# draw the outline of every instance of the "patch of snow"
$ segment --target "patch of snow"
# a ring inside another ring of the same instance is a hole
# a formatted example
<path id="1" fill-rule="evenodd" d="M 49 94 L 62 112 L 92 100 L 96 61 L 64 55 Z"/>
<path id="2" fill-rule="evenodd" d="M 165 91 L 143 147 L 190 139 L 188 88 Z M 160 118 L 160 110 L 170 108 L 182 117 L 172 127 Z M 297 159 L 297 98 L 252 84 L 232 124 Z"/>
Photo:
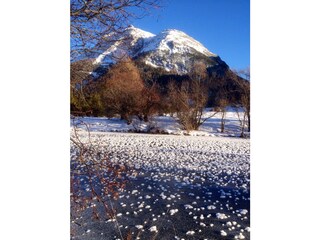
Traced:
<path id="1" fill-rule="evenodd" d="M 193 209 L 193 207 L 194 206 L 188 204 L 184 205 L 185 209 Z"/>
<path id="2" fill-rule="evenodd" d="M 191 231 L 193 230 L 189 231 L 185 234 L 188 235 L 194 235 L 195 233 L 195 231 Z"/>
<path id="3" fill-rule="evenodd" d="M 213 210 L 217 208 L 213 205 L 211 205 L 207 206 L 208 211 L 209 210 Z"/>
<path id="4" fill-rule="evenodd" d="M 227 236 L 227 233 L 223 230 L 220 231 L 221 236 Z"/>
<path id="5" fill-rule="evenodd" d="M 244 209 L 241 209 L 239 210 L 240 214 L 245 215 L 248 213 L 248 210 Z"/>
<path id="6" fill-rule="evenodd" d="M 153 226 L 149 228 L 149 231 L 152 232 L 158 232 L 157 227 L 155 226 Z"/>
<path id="7" fill-rule="evenodd" d="M 177 213 L 178 211 L 178 209 L 172 209 L 169 211 L 170 215 L 173 215 Z"/>
<path id="8" fill-rule="evenodd" d="M 135 227 L 138 229 L 143 229 L 143 225 L 136 225 Z"/>
<path id="9" fill-rule="evenodd" d="M 229 218 L 225 215 L 227 214 L 221 213 L 216 213 L 216 217 L 219 219 L 226 219 Z"/>

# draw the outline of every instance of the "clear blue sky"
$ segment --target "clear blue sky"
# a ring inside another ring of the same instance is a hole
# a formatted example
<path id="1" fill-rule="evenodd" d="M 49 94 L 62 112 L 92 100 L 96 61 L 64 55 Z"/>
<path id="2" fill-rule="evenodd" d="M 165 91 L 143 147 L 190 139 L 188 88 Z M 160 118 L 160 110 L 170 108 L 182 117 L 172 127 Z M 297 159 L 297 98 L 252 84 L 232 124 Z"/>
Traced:
<path id="1" fill-rule="evenodd" d="M 132 21 L 134 26 L 156 34 L 165 29 L 177 29 L 183 31 L 200 42 L 212 52 L 217 54 L 233 69 L 247 68 L 250 64 L 250 0 L 163 0 L 163 7 L 159 9 L 151 11 L 149 16 Z"/>

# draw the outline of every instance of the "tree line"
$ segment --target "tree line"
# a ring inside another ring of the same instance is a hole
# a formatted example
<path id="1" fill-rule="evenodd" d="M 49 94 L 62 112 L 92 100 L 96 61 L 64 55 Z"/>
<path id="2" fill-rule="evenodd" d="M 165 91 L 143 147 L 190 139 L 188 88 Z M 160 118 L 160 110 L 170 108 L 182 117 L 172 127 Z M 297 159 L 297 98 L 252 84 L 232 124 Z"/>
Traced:
<path id="1" fill-rule="evenodd" d="M 151 116 L 158 114 L 158 115 L 169 114 L 176 117 L 183 130 L 196 130 L 207 120 L 204 117 L 204 107 L 212 107 L 217 112 L 221 112 L 221 131 L 224 132 L 225 117 L 228 106 L 233 106 L 244 109 L 243 117 L 239 119 L 241 124 L 242 134 L 245 130 L 245 124 L 250 132 L 250 83 L 239 76 L 245 74 L 249 75 L 249 71 L 236 72 L 228 69 L 224 75 L 218 76 L 210 73 L 204 63 L 200 61 L 194 63 L 189 74 L 182 76 L 175 75 L 174 73 L 168 73 L 161 69 L 149 67 L 141 62 L 136 62 L 128 58 L 120 61 L 109 68 L 103 75 L 98 78 L 94 77 L 91 73 L 96 69 L 93 60 L 84 60 L 71 63 L 71 114 L 77 115 L 119 117 L 130 124 L 135 117 L 143 121 L 148 122 Z"/>

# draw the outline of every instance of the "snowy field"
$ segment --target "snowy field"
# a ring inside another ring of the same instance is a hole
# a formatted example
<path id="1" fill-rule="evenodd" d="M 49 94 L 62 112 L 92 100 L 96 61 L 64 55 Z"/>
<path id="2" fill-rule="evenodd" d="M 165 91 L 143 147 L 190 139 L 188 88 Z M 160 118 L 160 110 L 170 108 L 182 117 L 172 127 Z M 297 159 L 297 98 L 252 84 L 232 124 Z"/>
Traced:
<path id="1" fill-rule="evenodd" d="M 97 145 L 107 153 L 111 161 L 127 164 L 137 170 L 137 175 L 132 178 L 120 195 L 118 200 L 113 202 L 117 215 L 116 220 L 112 219 L 105 221 L 93 221 L 88 217 L 84 215 L 78 221 L 83 225 L 70 224 L 75 233 L 72 239 L 124 239 L 130 231 L 133 239 L 250 239 L 250 144 L 249 139 L 245 139 L 225 137 L 211 137 L 216 134 L 215 130 L 205 131 L 209 136 L 187 136 L 127 133 L 112 133 L 107 130 L 116 130 L 120 123 L 117 119 L 111 127 L 106 129 L 107 124 L 114 120 L 86 118 L 84 119 L 91 124 L 90 142 Z M 226 125 L 229 130 L 237 127 L 236 119 L 229 119 Z M 86 132 L 81 130 L 79 133 L 80 139 L 85 142 L 89 140 Z M 213 119 L 203 126 L 202 130 L 212 128 Z M 173 125 L 166 123 L 165 128 Z"/>
<path id="2" fill-rule="evenodd" d="M 198 131 L 192 131 L 188 132 L 181 130 L 180 126 L 175 118 L 168 115 L 166 116 L 158 116 L 152 117 L 148 123 L 134 119 L 133 123 L 129 125 L 123 120 L 116 118 L 94 117 L 78 117 L 71 121 L 71 125 L 78 125 L 83 128 L 88 128 L 92 132 L 159 132 L 167 134 L 180 135 L 210 136 L 215 136 L 240 137 L 240 124 L 237 113 L 233 108 L 229 108 L 226 114 L 225 130 L 224 133 L 221 133 L 221 113 L 216 113 L 207 109 L 203 117 L 209 119 L 202 124 Z M 239 112 L 241 119 L 244 112 Z M 82 123 L 86 123 L 85 127 Z M 246 132 L 245 134 L 249 136 Z"/>

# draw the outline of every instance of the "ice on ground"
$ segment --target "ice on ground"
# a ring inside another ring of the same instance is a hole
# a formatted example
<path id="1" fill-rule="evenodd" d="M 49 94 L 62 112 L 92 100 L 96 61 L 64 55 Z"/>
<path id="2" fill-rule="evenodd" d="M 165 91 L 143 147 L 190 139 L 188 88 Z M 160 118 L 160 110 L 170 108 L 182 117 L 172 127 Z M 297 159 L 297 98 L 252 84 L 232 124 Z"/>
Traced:
<path id="1" fill-rule="evenodd" d="M 149 231 L 152 232 L 158 232 L 157 227 L 158 226 L 153 226 L 149 228 Z"/>
<path id="2" fill-rule="evenodd" d="M 172 209 L 169 211 L 170 215 L 173 215 L 177 213 L 178 211 L 178 209 Z"/>
<path id="3" fill-rule="evenodd" d="M 185 204 L 187 205 L 184 205 L 185 209 L 193 209 L 193 206 L 189 204 Z"/>
<path id="4" fill-rule="evenodd" d="M 143 227 L 143 225 L 136 225 L 135 227 L 138 229 L 142 229 Z"/>
<path id="5" fill-rule="evenodd" d="M 221 236 L 227 236 L 227 233 L 223 230 L 221 230 L 220 234 L 221 232 Z"/>
<path id="6" fill-rule="evenodd" d="M 172 239 L 176 236 L 181 236 L 189 232 L 195 234 L 201 231 L 201 239 L 222 238 L 220 230 L 226 231 L 232 238 L 236 236 L 241 237 L 240 231 L 246 239 L 250 238 L 249 228 L 250 222 L 249 218 L 250 208 L 250 141 L 246 139 L 213 137 L 207 136 L 187 136 L 123 133 L 91 132 L 89 142 L 87 132 L 79 131 L 79 139 L 90 144 L 99 146 L 99 151 L 106 154 L 110 162 L 127 166 L 135 173 L 133 177 L 128 173 L 129 182 L 119 197 L 120 201 L 115 201 L 114 206 L 116 210 L 116 215 L 120 213 L 127 213 L 116 219 L 112 219 L 105 223 L 105 234 L 115 228 L 115 224 L 119 223 L 120 229 L 135 229 L 133 236 L 135 240 L 139 231 L 141 239 L 151 239 L 155 232 L 159 232 L 158 238 Z M 102 239 L 96 223 L 87 226 L 91 228 L 90 239 L 95 240 Z M 75 156 L 75 146 L 71 146 L 71 159 Z M 172 222 L 179 225 L 176 233 L 172 228 Z M 80 239 L 85 230 L 84 228 L 76 240 Z M 83 180 L 84 188 L 88 187 Z M 160 224 L 156 227 L 149 224 Z M 222 200 L 220 196 L 227 196 Z M 112 236 L 118 235 L 115 231 Z M 145 227 L 138 229 L 140 225 Z M 231 174 L 226 173 L 231 170 Z M 94 235 L 99 233 L 99 237 Z"/>
<path id="7" fill-rule="evenodd" d="M 189 231 L 185 234 L 188 235 L 194 235 L 195 233 L 195 231 L 191 231 L 193 230 Z"/>
<path id="8" fill-rule="evenodd" d="M 227 214 L 221 213 L 217 213 L 216 216 L 218 219 L 224 219 L 229 218 L 225 215 Z"/>
<path id="9" fill-rule="evenodd" d="M 241 209 L 239 210 L 240 214 L 245 215 L 248 213 L 248 210 L 244 209 Z"/>
<path id="10" fill-rule="evenodd" d="M 213 205 L 210 205 L 206 207 L 208 208 L 206 209 L 211 210 L 215 209 L 217 208 Z"/>
<path id="11" fill-rule="evenodd" d="M 240 231 L 240 234 L 235 236 L 235 239 L 245 239 L 245 237 Z"/>

